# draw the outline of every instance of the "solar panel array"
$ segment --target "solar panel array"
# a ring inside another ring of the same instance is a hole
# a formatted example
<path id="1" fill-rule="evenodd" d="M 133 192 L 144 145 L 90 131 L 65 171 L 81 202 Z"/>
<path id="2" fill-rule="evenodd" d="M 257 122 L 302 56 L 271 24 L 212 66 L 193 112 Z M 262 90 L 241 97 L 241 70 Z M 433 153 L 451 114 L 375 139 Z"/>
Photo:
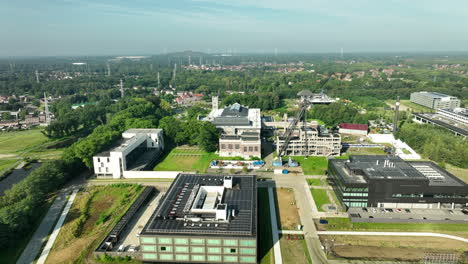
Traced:
<path id="1" fill-rule="evenodd" d="M 177 177 L 153 214 L 143 230 L 143 233 L 154 234 L 171 234 L 175 233 L 186 234 L 198 234 L 244 236 L 253 236 L 256 232 L 256 206 L 257 202 L 256 191 L 256 180 L 255 176 L 233 176 L 234 183 L 232 189 L 225 189 L 222 202 L 227 204 L 230 217 L 228 221 L 216 221 L 213 214 L 194 214 L 190 212 L 191 208 L 199 189 L 203 186 L 223 186 L 223 176 L 183 174 Z M 230 215 L 233 209 L 235 212 L 235 216 Z"/>

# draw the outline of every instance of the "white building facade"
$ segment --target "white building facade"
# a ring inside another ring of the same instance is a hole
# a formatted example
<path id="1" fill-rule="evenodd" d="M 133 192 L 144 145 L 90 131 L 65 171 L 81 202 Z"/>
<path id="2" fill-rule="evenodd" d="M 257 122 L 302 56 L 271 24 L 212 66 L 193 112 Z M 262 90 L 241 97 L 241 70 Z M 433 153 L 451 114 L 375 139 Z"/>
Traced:
<path id="1" fill-rule="evenodd" d="M 164 138 L 162 129 L 129 129 L 122 134 L 122 142 L 116 147 L 108 151 L 103 152 L 93 157 L 94 174 L 98 177 L 113 178 L 117 179 L 123 177 L 124 172 L 128 170 L 130 165 L 138 159 L 141 154 L 148 150 L 159 150 L 159 154 L 164 148 Z"/>

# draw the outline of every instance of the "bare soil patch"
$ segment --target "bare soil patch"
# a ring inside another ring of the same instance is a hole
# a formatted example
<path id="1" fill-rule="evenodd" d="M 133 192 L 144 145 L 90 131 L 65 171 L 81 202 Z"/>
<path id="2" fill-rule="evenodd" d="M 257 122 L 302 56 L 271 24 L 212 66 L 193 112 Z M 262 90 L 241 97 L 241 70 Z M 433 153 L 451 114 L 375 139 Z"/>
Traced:
<path id="1" fill-rule="evenodd" d="M 279 212 L 278 217 L 278 229 L 297 229 L 298 224 L 301 224 L 300 219 L 298 212 L 298 208 L 297 208 L 293 190 L 288 188 L 276 188 L 276 194 L 277 208 Z"/>

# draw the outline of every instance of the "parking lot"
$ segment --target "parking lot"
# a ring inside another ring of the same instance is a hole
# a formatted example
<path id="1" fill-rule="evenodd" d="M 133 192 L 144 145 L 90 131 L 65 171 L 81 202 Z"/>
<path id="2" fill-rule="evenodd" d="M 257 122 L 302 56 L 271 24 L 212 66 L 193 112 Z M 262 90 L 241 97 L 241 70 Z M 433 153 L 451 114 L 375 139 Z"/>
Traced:
<path id="1" fill-rule="evenodd" d="M 451 223 L 468 223 L 468 211 L 463 211 L 460 209 L 415 209 L 393 208 L 350 208 L 348 211 L 352 222 L 403 222 L 407 223 L 416 222 Z"/>

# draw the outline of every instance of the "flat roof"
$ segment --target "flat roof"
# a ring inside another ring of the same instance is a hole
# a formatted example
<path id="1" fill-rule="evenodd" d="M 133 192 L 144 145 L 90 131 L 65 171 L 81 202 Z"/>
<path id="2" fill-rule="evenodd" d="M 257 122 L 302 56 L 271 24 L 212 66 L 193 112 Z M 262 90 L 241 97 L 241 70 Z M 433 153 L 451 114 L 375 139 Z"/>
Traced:
<path id="1" fill-rule="evenodd" d="M 444 94 L 437 92 L 428 92 L 425 91 L 421 92 L 417 92 L 415 93 L 420 94 L 434 98 L 441 98 L 445 97 L 456 98 L 456 97 Z"/>
<path id="2" fill-rule="evenodd" d="M 257 229 L 257 200 L 256 177 L 252 175 L 232 176 L 232 188 L 224 188 L 224 176 L 207 175 L 199 174 L 179 174 L 171 185 L 167 192 L 161 200 L 158 206 L 143 229 L 141 235 L 148 235 L 160 234 L 167 235 L 176 235 L 181 234 L 185 235 L 212 236 L 226 236 L 251 237 L 256 235 Z M 216 202 L 216 194 L 209 191 L 200 199 L 200 193 L 202 189 L 209 190 L 223 189 L 223 191 L 217 193 L 222 195 L 217 205 L 227 204 L 227 209 L 228 221 L 215 220 L 215 216 L 211 211 L 199 213 L 193 213 L 201 209 L 192 210 L 197 206 L 196 208 L 213 207 Z M 234 209 L 235 216 L 231 216 Z M 202 204 L 196 205 L 200 200 Z"/>
<path id="3" fill-rule="evenodd" d="M 377 180 L 381 179 L 394 180 L 414 180 L 427 181 L 430 186 L 465 186 L 464 182 L 432 162 L 428 161 L 406 161 L 396 156 L 380 155 L 351 155 L 348 160 L 337 160 L 339 159 L 330 160 L 344 181 L 348 183 L 367 183 L 368 180 Z"/>

